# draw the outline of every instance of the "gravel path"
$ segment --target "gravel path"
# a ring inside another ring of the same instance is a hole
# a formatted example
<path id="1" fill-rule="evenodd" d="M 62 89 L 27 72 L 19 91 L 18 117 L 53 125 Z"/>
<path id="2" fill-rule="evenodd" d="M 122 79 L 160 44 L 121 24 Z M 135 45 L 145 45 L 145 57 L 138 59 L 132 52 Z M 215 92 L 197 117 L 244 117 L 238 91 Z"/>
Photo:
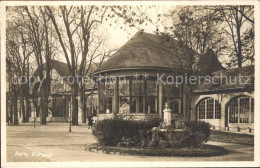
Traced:
<path id="1" fill-rule="evenodd" d="M 253 161 L 254 159 L 253 146 L 223 143 L 217 142 L 207 142 L 210 144 L 224 147 L 229 153 L 223 156 L 209 157 L 153 157 L 121 155 L 111 155 L 100 152 L 91 152 L 83 150 L 82 146 L 96 142 L 94 138 L 91 134 L 91 130 L 85 125 L 77 126 L 73 126 L 71 134 L 68 132 L 69 128 L 67 123 L 50 123 L 44 126 L 38 125 L 34 129 L 32 123 L 29 123 L 18 126 L 7 126 L 7 162 L 47 162 L 60 161 L 64 162 L 73 161 Z"/>

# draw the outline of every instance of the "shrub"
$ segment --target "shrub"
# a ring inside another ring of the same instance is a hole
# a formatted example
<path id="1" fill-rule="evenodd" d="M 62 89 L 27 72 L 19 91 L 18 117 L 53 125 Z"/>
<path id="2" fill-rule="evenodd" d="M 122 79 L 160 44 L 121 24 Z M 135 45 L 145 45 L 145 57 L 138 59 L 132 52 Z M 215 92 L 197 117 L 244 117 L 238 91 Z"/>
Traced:
<path id="1" fill-rule="evenodd" d="M 210 124 L 202 121 L 191 121 L 189 122 L 185 122 L 185 141 L 189 146 L 193 146 L 196 147 L 201 146 L 209 140 L 210 132 Z"/>
<path id="2" fill-rule="evenodd" d="M 92 133 L 96 138 L 101 145 L 112 146 L 118 145 L 125 146 L 141 146 L 145 147 L 150 139 L 152 135 L 151 130 L 154 127 L 160 126 L 159 125 L 161 121 L 160 119 L 155 119 L 144 121 L 127 120 L 117 119 L 104 119 L 106 120 L 101 120 L 96 123 L 93 127 Z"/>
<path id="3" fill-rule="evenodd" d="M 93 128 L 92 133 L 102 145 L 110 145 L 117 144 L 118 140 L 119 142 L 123 136 L 122 131 L 122 127 L 117 127 L 123 123 L 119 120 L 116 120 L 108 119 L 107 120 L 97 121 L 97 123 L 93 125 Z"/>
<path id="4" fill-rule="evenodd" d="M 208 141 L 210 133 L 210 125 L 207 123 L 199 121 L 192 121 L 190 122 L 180 123 L 175 124 L 175 128 L 177 125 L 184 129 L 180 130 L 180 129 L 177 130 L 170 127 L 165 127 L 164 131 L 163 131 L 159 129 L 153 130 L 153 137 L 153 142 L 149 143 L 150 148 L 151 147 L 186 147 L 201 147 L 204 143 Z"/>
<path id="5" fill-rule="evenodd" d="M 199 133 L 207 135 L 208 138 L 210 134 L 210 124 L 203 121 L 191 121 L 189 122 L 185 122 L 186 129 L 189 130 L 194 133 Z"/>
<path id="6" fill-rule="evenodd" d="M 210 125 L 207 123 L 199 121 L 184 122 L 177 122 L 175 127 L 173 126 L 167 126 L 158 119 L 156 119 L 145 121 L 123 120 L 121 119 L 106 119 L 97 122 L 93 127 L 92 133 L 96 138 L 101 145 L 110 146 L 133 147 L 154 147 L 158 148 L 177 147 L 201 147 L 204 143 L 208 141 L 210 133 Z M 185 128 L 181 130 L 174 130 L 177 125 L 179 129 L 180 128 Z M 153 126 L 158 128 L 152 131 Z"/>

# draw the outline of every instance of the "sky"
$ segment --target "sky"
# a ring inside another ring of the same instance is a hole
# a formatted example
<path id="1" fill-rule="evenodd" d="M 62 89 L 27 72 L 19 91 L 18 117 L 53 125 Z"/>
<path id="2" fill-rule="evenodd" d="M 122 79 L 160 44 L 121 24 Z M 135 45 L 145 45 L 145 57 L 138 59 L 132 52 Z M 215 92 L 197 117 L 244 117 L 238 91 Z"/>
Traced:
<path id="1" fill-rule="evenodd" d="M 147 25 L 143 24 L 144 25 L 136 25 L 140 28 L 139 29 L 135 27 L 131 27 L 124 25 L 123 21 L 125 21 L 123 19 L 119 19 L 119 21 L 115 24 L 111 24 L 111 20 L 105 21 L 99 27 L 99 31 L 98 33 L 102 34 L 106 40 L 105 41 L 105 50 L 115 50 L 119 49 L 133 36 L 141 29 L 144 29 L 145 32 L 150 33 L 154 33 L 158 27 L 162 31 L 162 27 L 158 26 L 161 24 L 155 24 L 158 18 L 158 14 L 166 14 L 169 10 L 173 10 L 176 6 L 166 6 L 160 5 L 154 6 L 151 8 L 148 6 L 143 5 L 142 7 L 139 6 L 142 12 L 144 12 L 146 17 L 147 16 L 153 21 L 151 22 L 147 22 Z M 55 57 L 56 60 L 66 63 L 66 60 L 63 52 L 61 48 L 60 47 L 60 51 Z M 10 11 L 7 15 L 6 19 L 10 21 L 12 21 L 15 17 L 19 17 L 11 9 Z M 64 26 L 62 21 L 58 18 L 57 22 L 59 22 L 62 27 Z M 29 61 L 36 62 L 33 58 Z M 57 40 L 57 44 L 59 47 L 59 43 Z M 136 7 L 137 6 L 132 6 L 132 8 Z M 38 13 L 37 9 L 36 7 L 36 12 Z"/>
<path id="2" fill-rule="evenodd" d="M 178 8 L 178 6 L 165 6 L 159 5 L 151 7 L 153 8 L 148 8 L 148 6 L 143 5 L 141 9 L 152 21 L 151 23 L 147 23 L 147 25 L 144 24 L 140 26 L 141 25 L 135 25 L 140 27 L 139 28 L 138 30 L 136 27 L 129 27 L 125 25 L 124 24 L 122 19 L 115 24 L 111 24 L 111 20 L 106 21 L 102 23 L 102 24 L 99 28 L 99 32 L 97 33 L 103 34 L 105 39 L 106 39 L 105 44 L 105 50 L 115 50 L 120 49 L 121 45 L 122 46 L 133 36 L 141 29 L 148 33 L 153 33 L 155 32 L 157 28 L 162 32 L 164 31 L 163 25 L 158 22 L 157 22 L 159 14 L 164 15 L 162 14 L 167 14 L 169 10 L 173 10 Z M 61 49 L 59 50 L 61 51 L 56 57 L 56 59 L 62 62 L 66 62 L 66 60 L 63 53 Z M 167 21 L 163 23 L 166 24 L 172 24 L 171 20 Z M 222 58 L 219 57 L 220 61 L 225 60 L 226 56 Z M 133 9 L 136 6 L 132 6 Z M 59 43 L 58 40 L 57 43 Z"/>
<path id="3" fill-rule="evenodd" d="M 108 20 L 107 22 L 103 22 L 101 26 L 100 24 L 99 30 L 102 35 L 106 39 L 105 42 L 105 47 L 107 51 L 111 49 L 112 50 L 117 50 L 121 47 L 133 36 L 141 29 L 144 29 L 144 32 L 150 33 L 154 33 L 158 27 L 160 30 L 164 28 L 159 26 L 161 24 L 155 25 L 158 17 L 158 14 L 166 14 L 169 10 L 173 10 L 176 6 L 157 6 L 153 8 L 150 9 L 146 9 L 147 8 L 149 8 L 147 6 L 143 6 L 143 8 L 145 8 L 145 15 L 147 15 L 151 20 L 152 18 L 152 23 L 147 23 L 147 25 L 143 25 L 138 28 L 125 26 L 122 19 L 117 22 L 117 24 L 114 24 L 110 25 L 112 21 Z M 66 60 L 64 56 L 61 52 L 57 57 L 59 61 L 67 63 L 66 62 Z M 121 29 L 122 25 L 124 27 Z M 99 61 L 94 61 L 97 62 Z"/>
<path id="4" fill-rule="evenodd" d="M 119 48 L 124 45 L 127 41 L 139 31 L 137 28 L 128 28 L 128 30 L 124 31 L 124 29 L 119 28 L 122 26 L 119 24 L 110 26 L 109 23 L 106 23 L 102 25 L 104 33 L 105 31 L 108 39 L 107 42 L 111 47 L 112 48 Z M 173 9 L 176 7 L 174 6 L 158 6 L 156 7 L 146 11 L 145 13 L 155 22 L 157 19 L 158 14 L 162 14 L 165 13 L 171 9 Z M 144 25 L 139 28 L 144 29 L 145 32 L 150 33 L 154 33 L 156 30 L 156 25 L 149 23 L 148 22 L 147 26 Z"/>

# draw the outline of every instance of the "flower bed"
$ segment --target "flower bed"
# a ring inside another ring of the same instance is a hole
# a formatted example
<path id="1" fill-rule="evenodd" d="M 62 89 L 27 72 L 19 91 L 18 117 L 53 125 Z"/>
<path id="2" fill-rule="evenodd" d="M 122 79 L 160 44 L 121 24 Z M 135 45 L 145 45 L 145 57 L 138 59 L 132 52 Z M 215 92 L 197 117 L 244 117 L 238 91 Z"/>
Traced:
<path id="1" fill-rule="evenodd" d="M 193 121 L 185 123 L 184 122 L 180 123 L 179 121 L 172 125 L 168 125 L 157 120 L 141 121 L 126 120 L 116 119 L 108 119 L 97 122 L 94 126 L 92 132 L 99 143 L 86 147 L 87 150 L 92 151 L 102 151 L 105 153 L 114 153 L 135 155 L 158 156 L 214 156 L 221 155 L 226 153 L 225 149 L 216 146 L 206 145 L 204 144 L 208 141 L 210 133 L 210 127 L 208 123 L 197 121 Z"/>
<path id="2" fill-rule="evenodd" d="M 166 125 L 162 122 L 159 127 L 155 128 L 152 129 L 152 141 L 151 141 L 149 146 L 154 147 L 200 147 L 202 146 L 208 141 L 210 133 L 210 127 L 208 123 L 194 121 L 183 123 L 181 127 L 180 127 L 176 125 L 180 125 L 179 121 L 178 120 L 178 124 L 170 125 Z M 175 129 L 177 128 L 175 127 L 179 128 L 181 129 Z"/>
<path id="3" fill-rule="evenodd" d="M 113 147 L 101 146 L 98 144 L 93 144 L 91 145 L 84 148 L 84 149 L 89 151 L 96 152 L 100 152 L 108 154 L 127 155 L 149 156 L 168 156 L 189 157 L 201 157 L 218 156 L 226 154 L 227 152 L 224 148 L 216 146 L 210 145 L 204 145 L 203 147 L 199 148 L 187 148 L 189 147 L 181 148 L 143 148 L 117 147 Z"/>

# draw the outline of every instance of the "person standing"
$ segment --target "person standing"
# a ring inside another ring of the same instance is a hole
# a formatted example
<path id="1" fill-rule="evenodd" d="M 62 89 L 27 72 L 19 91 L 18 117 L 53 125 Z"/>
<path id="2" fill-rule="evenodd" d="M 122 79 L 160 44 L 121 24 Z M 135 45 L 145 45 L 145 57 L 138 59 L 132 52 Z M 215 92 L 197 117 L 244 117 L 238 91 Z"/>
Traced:
<path id="1" fill-rule="evenodd" d="M 9 124 L 12 125 L 13 124 L 12 120 L 12 116 L 9 112 L 8 117 L 8 126 Z"/>
<path id="2" fill-rule="evenodd" d="M 88 117 L 88 129 L 92 129 L 93 121 L 93 119 L 91 115 Z"/>

